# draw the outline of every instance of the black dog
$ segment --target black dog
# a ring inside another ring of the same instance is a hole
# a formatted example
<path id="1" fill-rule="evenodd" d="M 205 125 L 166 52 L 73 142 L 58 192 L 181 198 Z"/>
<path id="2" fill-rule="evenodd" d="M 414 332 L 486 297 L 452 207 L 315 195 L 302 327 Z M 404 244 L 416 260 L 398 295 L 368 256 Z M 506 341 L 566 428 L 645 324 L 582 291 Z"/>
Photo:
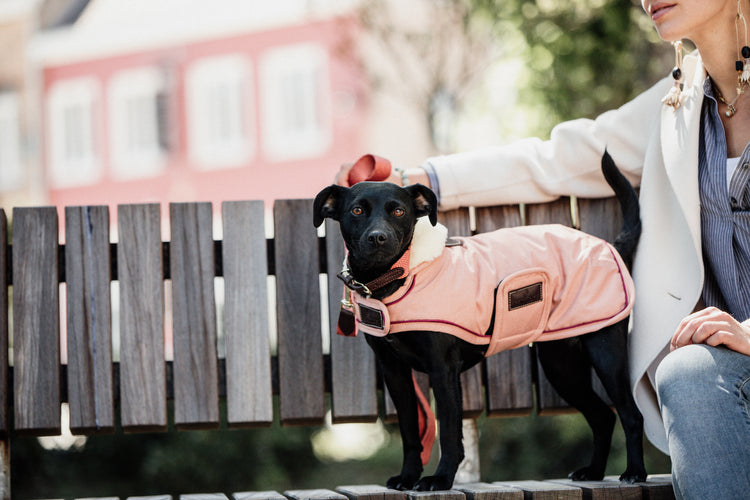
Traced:
<path id="1" fill-rule="evenodd" d="M 404 453 L 402 473 L 387 480 L 387 486 L 394 489 L 439 490 L 451 489 L 457 468 L 463 458 L 462 431 L 462 403 L 460 373 L 481 361 L 485 356 L 487 346 L 476 345 L 444 333 L 420 330 L 378 336 L 366 335 L 367 342 L 375 352 L 398 413 Z M 598 331 L 567 339 L 536 343 L 539 359 L 552 385 L 567 402 L 583 413 L 594 434 L 594 450 L 590 464 L 570 474 L 570 478 L 577 480 L 598 480 L 603 477 L 615 421 L 614 412 L 592 391 L 591 366 L 595 369 L 620 416 L 626 436 L 627 469 L 620 477 L 621 481 L 636 482 L 646 480 L 642 447 L 643 419 L 630 393 L 627 354 L 627 318 Z M 348 254 L 349 287 L 377 299 L 388 297 L 404 285 L 405 279 L 383 279 L 410 246 L 418 217 L 427 216 L 434 227 L 437 221 L 436 197 L 430 189 L 421 185 L 402 187 L 387 183 L 362 182 L 349 188 L 332 185 L 318 193 L 314 203 L 314 225 L 319 226 L 326 217 L 339 221 Z M 418 429 L 417 404 L 411 369 L 427 373 L 436 399 L 440 433 L 441 457 L 435 475 L 422 478 L 421 447 Z M 602 161 L 602 171 L 618 197 L 624 216 L 623 230 L 613 245 L 629 268 L 640 233 L 639 205 L 634 191 L 606 153 Z"/>

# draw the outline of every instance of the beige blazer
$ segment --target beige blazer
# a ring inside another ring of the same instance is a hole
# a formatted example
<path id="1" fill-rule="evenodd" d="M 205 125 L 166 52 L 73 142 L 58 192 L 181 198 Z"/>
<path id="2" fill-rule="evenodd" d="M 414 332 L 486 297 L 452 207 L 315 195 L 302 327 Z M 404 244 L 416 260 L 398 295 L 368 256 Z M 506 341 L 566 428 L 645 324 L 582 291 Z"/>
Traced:
<path id="1" fill-rule="evenodd" d="M 643 230 L 633 267 L 636 295 L 629 348 L 632 387 L 636 401 L 644 417 L 646 435 L 653 444 L 666 453 L 667 443 L 654 388 L 654 372 L 668 350 L 669 341 L 679 322 L 693 310 L 699 299 L 703 281 L 698 183 L 698 159 L 700 116 L 706 74 L 698 54 L 694 52 L 685 58 L 683 66 L 685 101 L 677 111 L 661 103 L 673 82 L 670 76 L 618 109 L 604 113 L 594 120 L 581 119 L 560 124 L 552 131 L 550 140 L 526 139 L 507 145 L 428 159 L 438 175 L 442 210 L 462 206 L 486 206 L 504 203 L 529 203 L 550 201 L 562 195 L 589 197 L 611 196 L 612 192 L 600 172 L 600 159 L 606 147 L 619 167 L 634 185 L 640 185 L 641 214 Z"/>

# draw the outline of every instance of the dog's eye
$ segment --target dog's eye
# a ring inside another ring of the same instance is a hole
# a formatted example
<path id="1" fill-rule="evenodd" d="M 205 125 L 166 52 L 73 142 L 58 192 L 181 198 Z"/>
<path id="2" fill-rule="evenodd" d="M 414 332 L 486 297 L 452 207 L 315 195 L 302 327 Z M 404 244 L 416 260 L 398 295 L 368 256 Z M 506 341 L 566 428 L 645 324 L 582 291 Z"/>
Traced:
<path id="1" fill-rule="evenodd" d="M 393 216 L 397 217 L 401 217 L 405 215 L 405 210 L 401 208 L 397 208 L 392 211 Z"/>
<path id="2" fill-rule="evenodd" d="M 363 210 L 361 207 L 357 206 L 351 209 L 351 213 L 356 216 L 362 215 L 363 214 Z"/>

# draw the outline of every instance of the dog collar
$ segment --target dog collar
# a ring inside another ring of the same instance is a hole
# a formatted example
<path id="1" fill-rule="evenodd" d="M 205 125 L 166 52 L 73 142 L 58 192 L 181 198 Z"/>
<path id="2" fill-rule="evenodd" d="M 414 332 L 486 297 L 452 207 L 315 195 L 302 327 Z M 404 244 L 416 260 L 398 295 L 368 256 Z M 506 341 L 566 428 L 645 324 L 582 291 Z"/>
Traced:
<path id="1" fill-rule="evenodd" d="M 407 249 L 397 262 L 393 264 L 389 270 L 382 275 L 364 284 L 354 279 L 351 275 L 347 262 L 345 261 L 343 269 L 336 275 L 344 284 L 348 289 L 365 297 L 370 297 L 373 292 L 391 283 L 396 280 L 406 276 L 408 274 L 411 251 Z"/>

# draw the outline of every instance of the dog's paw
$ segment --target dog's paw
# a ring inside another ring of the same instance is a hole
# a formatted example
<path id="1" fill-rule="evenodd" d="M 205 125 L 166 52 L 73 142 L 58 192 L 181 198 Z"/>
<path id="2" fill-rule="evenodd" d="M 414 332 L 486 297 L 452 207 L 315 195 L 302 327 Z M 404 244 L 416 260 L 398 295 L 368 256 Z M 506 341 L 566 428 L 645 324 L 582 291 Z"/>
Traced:
<path id="1" fill-rule="evenodd" d="M 572 472 L 568 475 L 568 478 L 574 481 L 598 481 L 602 480 L 604 476 L 604 471 L 587 466 Z"/>
<path id="2" fill-rule="evenodd" d="M 630 467 L 620 476 L 619 480 L 624 483 L 633 484 L 633 483 L 644 482 L 647 480 L 647 474 L 644 468 L 633 468 L 632 471 Z"/>
<path id="3" fill-rule="evenodd" d="M 403 491 L 413 489 L 415 484 L 419 478 L 418 474 L 417 476 L 406 475 L 408 476 L 401 475 L 397 475 L 392 477 L 387 480 L 386 484 L 386 488 Z"/>
<path id="4" fill-rule="evenodd" d="M 437 491 L 450 490 L 453 483 L 453 478 L 442 475 L 436 475 L 434 476 L 428 476 L 421 479 L 414 486 L 414 490 L 419 491 Z"/>

